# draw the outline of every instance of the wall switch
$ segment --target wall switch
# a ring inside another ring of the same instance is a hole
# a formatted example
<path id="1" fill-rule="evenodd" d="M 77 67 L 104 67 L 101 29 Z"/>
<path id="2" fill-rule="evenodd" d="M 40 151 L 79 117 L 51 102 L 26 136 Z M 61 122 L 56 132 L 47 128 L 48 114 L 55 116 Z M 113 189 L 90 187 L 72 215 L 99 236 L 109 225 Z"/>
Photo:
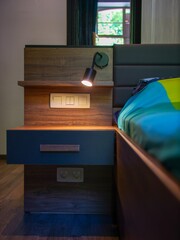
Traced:
<path id="1" fill-rule="evenodd" d="M 82 168 L 72 168 L 60 167 L 62 168 L 57 168 L 57 182 L 83 182 L 84 180 L 84 169 Z"/>
<path id="2" fill-rule="evenodd" d="M 53 108 L 90 108 L 90 94 L 74 93 L 51 93 L 50 96 L 50 107 Z"/>

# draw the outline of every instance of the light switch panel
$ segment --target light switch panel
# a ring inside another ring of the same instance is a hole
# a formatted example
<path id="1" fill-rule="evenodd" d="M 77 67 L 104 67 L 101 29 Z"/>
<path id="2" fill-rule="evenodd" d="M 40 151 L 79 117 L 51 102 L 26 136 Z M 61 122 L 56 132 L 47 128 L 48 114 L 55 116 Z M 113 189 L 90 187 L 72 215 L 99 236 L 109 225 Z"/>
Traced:
<path id="1" fill-rule="evenodd" d="M 90 94 L 72 93 L 51 93 L 50 96 L 50 107 L 53 108 L 90 108 Z"/>

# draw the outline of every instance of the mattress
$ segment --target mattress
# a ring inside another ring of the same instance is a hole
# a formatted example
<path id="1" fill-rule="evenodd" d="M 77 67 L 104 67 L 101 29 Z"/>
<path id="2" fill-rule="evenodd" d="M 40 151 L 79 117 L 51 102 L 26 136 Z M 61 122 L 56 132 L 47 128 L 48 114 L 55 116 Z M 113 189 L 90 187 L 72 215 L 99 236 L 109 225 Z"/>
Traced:
<path id="1" fill-rule="evenodd" d="M 139 91 L 134 91 L 136 92 L 126 103 L 122 110 L 116 113 L 116 119 L 118 127 L 127 133 L 132 139 L 134 141 L 151 155 L 158 159 L 174 176 L 180 180 L 180 78 L 169 78 L 171 79 L 156 80 L 151 81 L 142 88 L 138 87 Z"/>

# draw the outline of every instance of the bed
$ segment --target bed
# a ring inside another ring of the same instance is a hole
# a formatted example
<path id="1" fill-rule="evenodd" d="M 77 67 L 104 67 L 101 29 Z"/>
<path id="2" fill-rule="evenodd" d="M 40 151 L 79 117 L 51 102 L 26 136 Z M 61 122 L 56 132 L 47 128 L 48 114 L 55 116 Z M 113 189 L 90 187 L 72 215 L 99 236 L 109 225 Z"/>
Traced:
<path id="1" fill-rule="evenodd" d="M 140 45 L 115 45 L 113 52 L 114 100 L 113 104 L 117 126 L 116 131 L 116 152 L 117 158 L 116 165 L 116 176 L 118 220 L 121 239 L 134 240 L 151 240 L 180 239 L 180 143 L 179 139 L 180 131 L 179 99 L 180 91 L 179 87 L 180 75 L 180 44 L 144 44 Z M 164 129 L 162 137 L 160 137 L 161 128 Z M 147 118 L 148 111 L 151 117 Z M 160 142 L 163 142 L 162 147 L 160 147 Z M 170 142 L 170 134 L 173 135 Z M 173 138 L 176 134 L 176 139 Z"/>

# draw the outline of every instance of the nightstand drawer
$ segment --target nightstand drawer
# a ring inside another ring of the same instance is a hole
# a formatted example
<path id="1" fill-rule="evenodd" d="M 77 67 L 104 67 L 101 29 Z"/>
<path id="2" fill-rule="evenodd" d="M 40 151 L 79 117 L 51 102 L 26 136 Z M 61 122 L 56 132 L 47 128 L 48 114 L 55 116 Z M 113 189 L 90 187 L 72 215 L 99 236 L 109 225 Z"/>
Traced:
<path id="1" fill-rule="evenodd" d="M 7 162 L 13 164 L 48 164 L 52 165 L 56 164 L 67 165 L 113 165 L 114 153 L 114 130 L 88 130 L 74 130 L 76 131 L 68 130 L 7 130 Z"/>

